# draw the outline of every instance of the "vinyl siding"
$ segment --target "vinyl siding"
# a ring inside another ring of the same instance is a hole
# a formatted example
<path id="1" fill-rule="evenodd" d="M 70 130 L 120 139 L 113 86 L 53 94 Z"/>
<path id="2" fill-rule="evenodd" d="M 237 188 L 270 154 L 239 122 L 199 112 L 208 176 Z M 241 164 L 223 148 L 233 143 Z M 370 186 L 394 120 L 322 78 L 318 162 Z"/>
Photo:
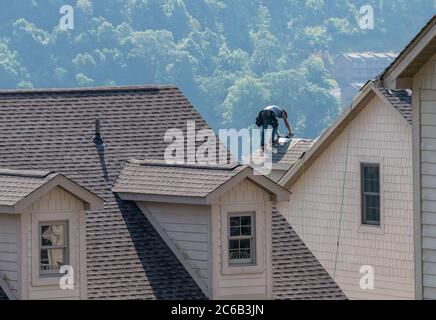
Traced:
<path id="1" fill-rule="evenodd" d="M 15 296 L 18 296 L 18 289 L 19 285 L 18 281 L 19 257 L 19 217 L 16 215 L 12 215 L 0 214 L 0 275 L 5 281 L 9 288 Z"/>
<path id="2" fill-rule="evenodd" d="M 271 211 L 269 203 L 270 198 L 270 194 L 250 180 L 246 179 L 224 194 L 212 211 L 216 238 L 214 242 L 214 267 L 217 272 L 214 273 L 216 286 L 214 297 L 216 299 L 265 299 L 271 297 L 271 275 L 271 235 L 270 231 L 271 225 Z M 229 213 L 245 212 L 253 212 L 257 210 L 255 214 L 256 226 L 256 249 L 259 249 L 256 259 L 256 263 L 259 268 L 256 272 L 248 272 L 241 268 L 241 272 L 236 272 L 232 273 L 232 268 L 228 268 L 223 261 L 223 256 L 228 254 L 226 249 L 222 248 L 228 240 L 227 235 L 228 231 L 222 229 L 223 223 L 223 219 L 227 219 Z"/>
<path id="3" fill-rule="evenodd" d="M 154 219 L 159 225 L 162 230 L 172 242 L 185 261 L 194 271 L 208 291 L 210 287 L 210 259 L 209 255 L 210 251 L 210 208 L 206 206 L 154 203 L 143 203 Z"/>
<path id="4" fill-rule="evenodd" d="M 340 242 L 337 261 L 336 280 L 349 299 L 414 299 L 413 222 L 413 212 L 412 194 L 413 190 L 412 167 L 412 128 L 392 106 L 384 104 L 379 97 L 374 97 L 362 111 L 335 140 L 303 175 L 290 190 L 292 193 L 288 207 L 281 208 L 288 220 L 329 273 L 333 276 L 336 257 L 336 244 L 340 230 Z M 361 163 L 379 163 L 381 168 L 381 228 L 361 226 L 361 218 L 360 167 Z M 373 266 L 375 273 L 374 290 L 361 290 L 360 285 L 361 274 L 359 269 L 365 265 Z M 341 230 L 339 225 L 348 135 L 349 129 L 349 148 L 345 179 L 345 191 Z"/>
<path id="5" fill-rule="evenodd" d="M 59 299 L 66 300 L 64 299 L 74 300 L 86 298 L 86 269 L 83 264 L 86 265 L 83 242 L 86 237 L 86 228 L 84 216 L 84 203 L 68 192 L 61 188 L 57 187 L 42 197 L 23 213 L 21 227 L 24 237 L 22 246 L 23 256 L 23 298 L 33 300 L 42 300 L 47 299 L 54 300 Z M 74 279 L 74 290 L 62 290 L 58 283 L 49 285 L 41 284 L 36 284 L 38 276 L 38 226 L 39 221 L 64 221 L 63 215 L 71 216 L 71 221 L 69 221 L 69 252 L 70 259 L 69 264 L 73 266 L 75 274 Z"/>
<path id="6" fill-rule="evenodd" d="M 436 299 L 436 54 L 426 64 L 415 76 L 413 80 L 414 106 L 419 111 L 420 123 L 420 153 L 421 175 L 420 174 L 421 186 L 420 192 L 421 222 L 422 260 L 422 276 L 423 286 L 422 290 L 424 299 Z"/>

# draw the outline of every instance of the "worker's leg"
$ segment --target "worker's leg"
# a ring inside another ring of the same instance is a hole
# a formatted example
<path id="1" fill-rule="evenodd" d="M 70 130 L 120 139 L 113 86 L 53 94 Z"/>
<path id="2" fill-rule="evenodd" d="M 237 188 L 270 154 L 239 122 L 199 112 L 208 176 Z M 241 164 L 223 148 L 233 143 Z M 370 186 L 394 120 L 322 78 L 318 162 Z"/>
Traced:
<path id="1" fill-rule="evenodd" d="M 272 140 L 274 144 L 276 141 L 276 137 L 278 142 L 278 127 L 273 127 L 272 136 Z"/>
<path id="2" fill-rule="evenodd" d="M 265 112 L 264 112 L 262 116 L 263 118 L 263 124 L 261 128 L 261 146 L 263 150 L 265 143 L 265 130 L 267 130 L 268 126 L 268 118 Z"/>

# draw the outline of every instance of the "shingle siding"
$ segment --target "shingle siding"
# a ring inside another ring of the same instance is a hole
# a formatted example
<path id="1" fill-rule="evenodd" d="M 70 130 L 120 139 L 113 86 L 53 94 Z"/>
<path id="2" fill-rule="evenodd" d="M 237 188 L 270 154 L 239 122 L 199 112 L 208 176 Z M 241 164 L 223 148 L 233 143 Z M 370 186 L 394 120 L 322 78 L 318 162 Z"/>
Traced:
<path id="1" fill-rule="evenodd" d="M 6 283 L 11 291 L 16 295 L 18 291 L 19 256 L 18 258 L 19 251 L 18 249 L 19 241 L 19 221 L 18 217 L 14 215 L 0 214 L 0 277 L 7 279 Z"/>
<path id="2" fill-rule="evenodd" d="M 420 158 L 421 170 L 420 175 L 421 187 L 420 199 L 416 200 L 420 202 L 421 212 L 422 272 L 423 283 L 422 290 L 424 299 L 436 299 L 436 211 L 436 186 L 435 182 L 436 168 L 436 82 L 436 54 L 428 62 L 414 77 L 414 94 L 416 93 L 414 104 L 417 106 L 420 113 Z"/>
<path id="3" fill-rule="evenodd" d="M 350 299 L 407 298 L 414 298 L 412 183 L 412 135 L 411 126 L 401 119 L 395 109 L 375 97 L 370 102 L 303 175 L 291 189 L 290 209 L 285 215 L 291 224 L 327 270 L 333 275 L 336 256 L 336 245 L 338 237 L 344 174 L 347 150 L 348 133 L 349 131 L 349 151 L 345 179 L 345 191 L 339 251 L 337 262 L 336 280 Z M 361 222 L 360 166 L 362 162 L 377 162 L 381 164 L 382 193 L 382 230 L 360 226 Z M 364 265 L 372 265 L 375 271 L 375 290 L 360 290 L 359 282 L 361 277 L 360 268 Z"/>

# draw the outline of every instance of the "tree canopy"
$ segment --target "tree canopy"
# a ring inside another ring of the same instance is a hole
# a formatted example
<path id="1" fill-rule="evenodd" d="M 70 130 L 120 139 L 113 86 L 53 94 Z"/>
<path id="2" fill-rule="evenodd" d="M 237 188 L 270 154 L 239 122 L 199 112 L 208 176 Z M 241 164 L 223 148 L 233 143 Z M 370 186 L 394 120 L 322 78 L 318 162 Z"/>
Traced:
<path id="1" fill-rule="evenodd" d="M 434 0 L 426 0 L 235 0 L 79 0 L 71 3 L 74 9 L 74 30 L 64 30 L 59 27 L 61 0 L 22 0 L 8 2 L 7 7 L 0 11 L 0 88 L 63 87 L 157 83 L 170 83 L 179 86 L 214 129 L 251 127 L 260 109 L 269 104 L 276 104 L 286 108 L 298 136 L 315 137 L 333 121 L 341 110 L 332 92 L 335 82 L 329 72 L 333 57 L 346 51 L 400 51 L 434 13 Z M 375 14 L 375 28 L 371 30 L 360 30 L 358 20 L 360 6 L 372 4 Z"/>

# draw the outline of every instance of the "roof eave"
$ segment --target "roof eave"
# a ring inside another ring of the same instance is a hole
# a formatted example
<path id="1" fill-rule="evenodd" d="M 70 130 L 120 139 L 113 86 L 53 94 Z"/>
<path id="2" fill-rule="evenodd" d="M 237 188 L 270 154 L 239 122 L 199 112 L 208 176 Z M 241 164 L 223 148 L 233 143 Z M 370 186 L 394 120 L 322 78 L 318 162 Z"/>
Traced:
<path id="1" fill-rule="evenodd" d="M 410 42 L 403 50 L 399 55 L 392 63 L 391 65 L 386 68 L 380 76 L 380 79 L 384 82 L 386 82 L 384 86 L 387 86 L 386 83 L 390 83 L 393 79 L 400 77 L 401 75 L 411 63 L 418 55 L 433 39 L 436 32 L 436 16 L 435 14 L 426 25 Z"/>
<path id="2" fill-rule="evenodd" d="M 104 207 L 104 200 L 99 197 L 90 191 L 79 185 L 61 174 L 58 174 L 38 188 L 33 191 L 15 203 L 10 205 L 0 206 L 0 213 L 11 214 L 21 214 L 33 203 L 56 187 L 60 187 L 72 194 L 85 203 L 85 210 L 98 211 Z"/>

